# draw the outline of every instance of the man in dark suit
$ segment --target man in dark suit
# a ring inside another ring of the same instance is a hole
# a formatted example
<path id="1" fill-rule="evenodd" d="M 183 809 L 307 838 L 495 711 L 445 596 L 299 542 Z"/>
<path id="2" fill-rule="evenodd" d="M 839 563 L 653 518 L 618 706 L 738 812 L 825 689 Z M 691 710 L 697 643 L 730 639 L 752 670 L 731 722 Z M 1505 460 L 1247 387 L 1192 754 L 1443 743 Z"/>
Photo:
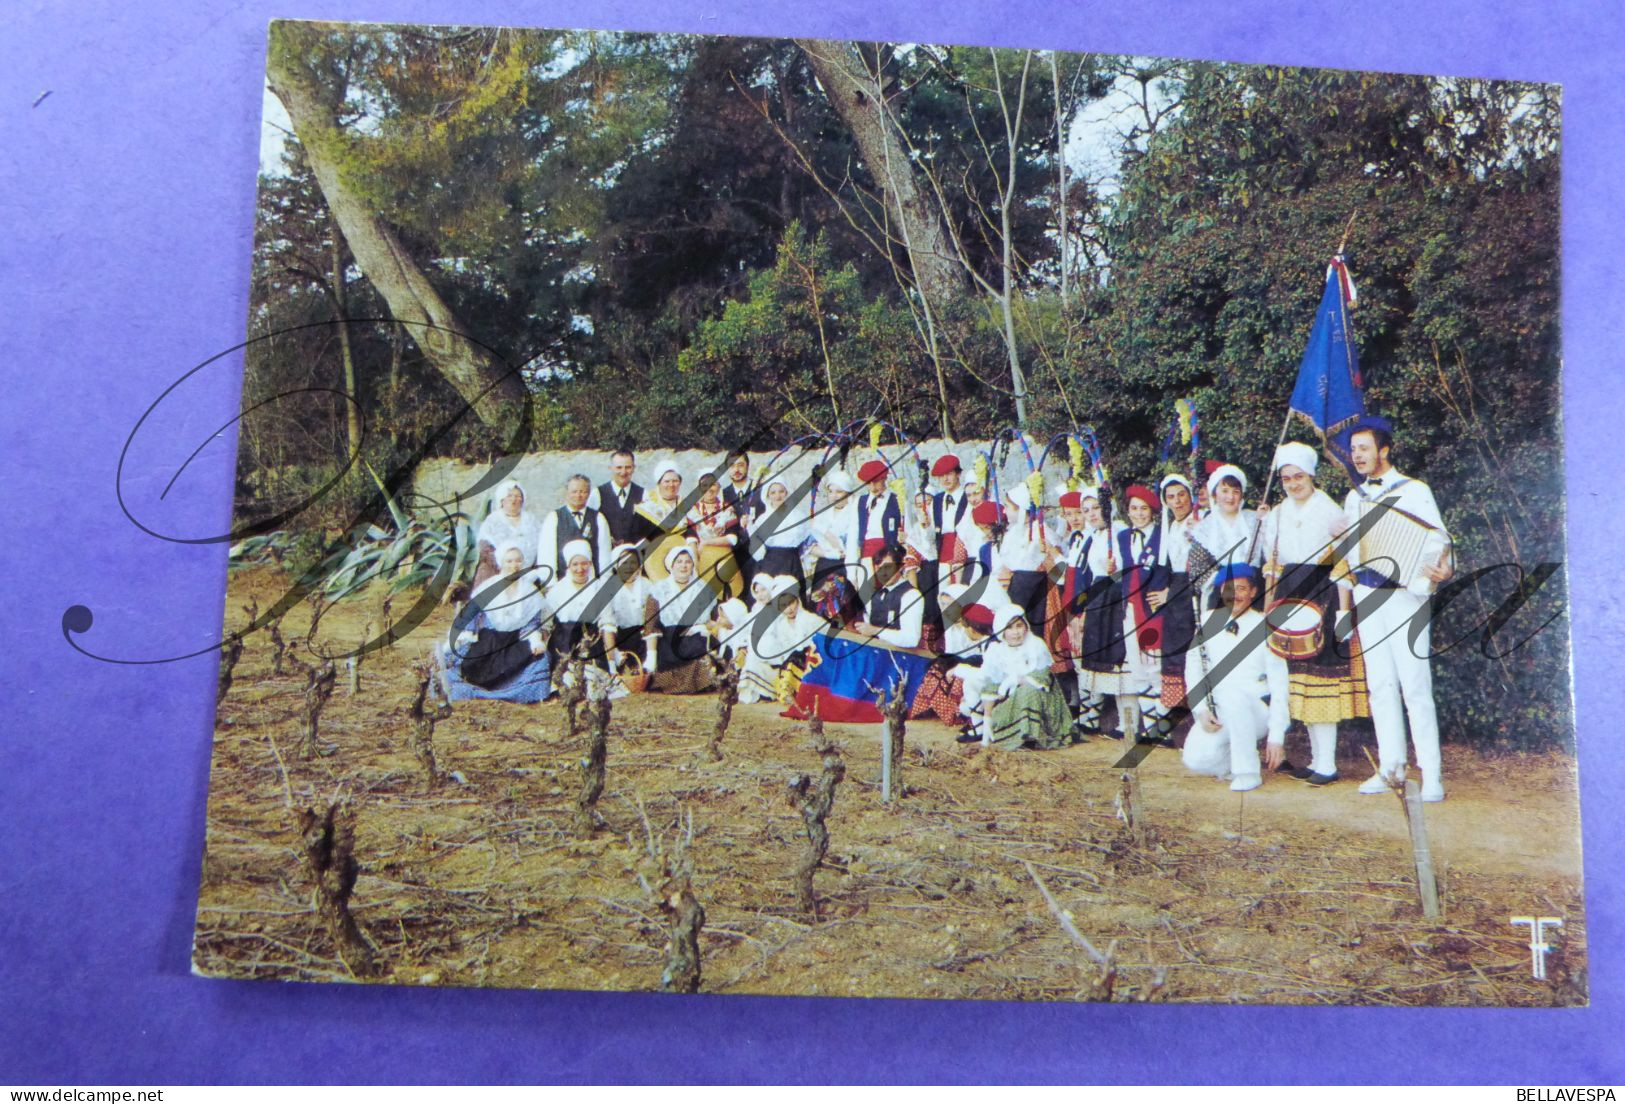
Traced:
<path id="1" fill-rule="evenodd" d="M 752 487 L 749 478 L 749 457 L 741 453 L 733 457 L 721 492 L 722 498 L 733 510 L 739 523 L 738 540 L 734 547 L 733 555 L 743 583 L 745 593 L 749 595 L 755 567 L 747 534 L 755 516 L 762 512 L 762 501 L 758 490 Z"/>
<path id="2" fill-rule="evenodd" d="M 609 528 L 614 544 L 634 542 L 642 538 L 634 508 L 642 501 L 644 490 L 632 481 L 636 458 L 630 450 L 622 449 L 612 453 L 610 460 L 610 480 L 598 487 L 599 509 Z"/>

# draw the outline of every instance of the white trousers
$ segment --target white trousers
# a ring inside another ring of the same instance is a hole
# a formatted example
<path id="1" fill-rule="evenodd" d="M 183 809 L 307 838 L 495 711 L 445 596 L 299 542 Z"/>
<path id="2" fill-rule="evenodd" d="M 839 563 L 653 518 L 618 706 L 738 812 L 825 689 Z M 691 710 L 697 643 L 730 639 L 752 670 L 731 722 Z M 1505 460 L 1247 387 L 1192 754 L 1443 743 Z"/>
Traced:
<path id="1" fill-rule="evenodd" d="M 1423 624 L 1413 644 L 1411 637 L 1413 623 L 1422 624 L 1417 614 L 1428 606 L 1430 600 L 1402 589 L 1378 592 L 1357 584 L 1354 594 L 1361 611 L 1358 633 L 1364 656 L 1371 712 L 1379 750 L 1379 768 L 1385 774 L 1393 774 L 1406 765 L 1408 758 L 1406 741 L 1407 719 L 1418 766 L 1424 774 L 1424 784 L 1441 781 L 1440 743 L 1430 670 L 1431 627 Z M 1374 593 L 1381 595 L 1379 607 L 1366 610 L 1365 601 Z"/>
<path id="2" fill-rule="evenodd" d="M 1242 687 L 1230 688 L 1221 685 L 1212 693 L 1221 725 L 1220 731 L 1210 733 L 1199 719 L 1190 727 L 1182 751 L 1182 759 L 1189 770 L 1221 778 L 1262 775 L 1259 744 L 1268 734 L 1269 708 L 1257 695 Z M 1205 713 L 1205 703 L 1195 702 L 1192 706 L 1199 717 Z"/>

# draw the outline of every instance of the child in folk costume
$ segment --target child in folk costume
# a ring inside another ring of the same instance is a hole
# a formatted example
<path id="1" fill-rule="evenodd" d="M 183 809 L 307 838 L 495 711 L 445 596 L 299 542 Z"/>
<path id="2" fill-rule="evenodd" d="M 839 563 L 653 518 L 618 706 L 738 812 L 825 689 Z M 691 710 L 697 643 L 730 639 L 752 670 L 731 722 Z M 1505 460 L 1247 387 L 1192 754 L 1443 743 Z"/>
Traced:
<path id="1" fill-rule="evenodd" d="M 666 577 L 652 586 L 651 596 L 658 608 L 656 620 L 659 634 L 653 650 L 645 659 L 644 669 L 650 676 L 647 687 L 651 691 L 684 694 L 701 692 L 712 688 L 715 680 L 709 658 L 713 639 L 723 631 L 723 624 L 714 617 L 717 605 L 715 592 L 697 574 L 694 551 L 685 545 L 669 549 L 665 558 Z"/>
<path id="2" fill-rule="evenodd" d="M 887 545 L 873 556 L 874 574 L 874 589 L 868 603 L 865 618 L 852 624 L 851 631 L 899 648 L 917 648 L 920 644 L 923 626 L 923 604 L 918 589 L 908 582 L 903 571 L 905 552 L 898 545 Z"/>
<path id="3" fill-rule="evenodd" d="M 687 541 L 695 549 L 697 574 L 713 588 L 721 599 L 734 598 L 743 592 L 743 584 L 733 550 L 739 539 L 739 519 L 734 510 L 721 496 L 719 484 L 714 475 L 708 471 L 698 474 L 697 481 L 701 494 L 686 515 Z"/>
<path id="4" fill-rule="evenodd" d="M 747 605 L 743 600 L 735 598 L 722 602 L 717 609 L 716 621 L 725 628 L 719 635 L 717 646 L 723 655 L 739 665 L 743 671 L 739 686 L 741 702 L 760 700 L 760 695 L 746 697 L 747 686 L 753 678 L 760 679 L 764 673 L 763 665 L 754 662 L 753 640 L 757 637 L 756 622 L 766 611 L 772 611 L 772 591 L 774 576 L 757 571 L 750 584 L 751 603 Z M 772 673 L 769 667 L 765 672 L 767 688 L 771 690 Z"/>
<path id="5" fill-rule="evenodd" d="M 925 673 L 908 714 L 908 719 L 933 717 L 947 724 L 959 723 L 963 711 L 964 681 L 978 676 L 984 650 L 992 634 L 993 610 L 972 600 L 967 586 L 944 582 L 938 590 L 945 628 L 942 654 Z M 980 734 L 967 727 L 960 742 L 980 740 Z"/>
<path id="6" fill-rule="evenodd" d="M 1134 484 L 1124 490 L 1128 525 L 1118 536 L 1118 554 L 1126 613 L 1126 662 L 1142 686 L 1137 707 L 1140 726 L 1136 738 L 1158 740 L 1159 723 L 1162 719 L 1160 659 L 1163 646 L 1163 621 L 1150 604 L 1149 594 L 1166 590 L 1169 571 L 1162 560 L 1162 529 L 1158 522 L 1162 504 L 1156 493 L 1142 484 Z"/>
<path id="7" fill-rule="evenodd" d="M 971 546 L 974 540 L 974 547 L 960 580 L 963 584 L 973 584 L 986 579 L 984 586 L 990 589 L 996 586 L 999 595 L 998 602 L 1007 602 L 1003 584 L 997 580 L 1001 573 L 997 554 L 999 539 L 1004 531 L 1004 512 L 993 502 L 984 501 L 974 506 L 969 515 L 976 534 L 973 539 L 967 535 L 966 546 Z"/>
<path id="8" fill-rule="evenodd" d="M 1364 666 L 1356 645 L 1341 643 L 1350 625 L 1353 579 L 1347 564 L 1337 555 L 1343 509 L 1313 483 L 1319 455 L 1310 445 L 1292 442 L 1279 446 L 1273 459 L 1287 498 L 1273 510 L 1263 504 L 1257 509 L 1262 522 L 1260 538 L 1273 627 L 1289 630 L 1304 654 L 1289 656 L 1290 716 L 1308 728 L 1311 750 L 1310 766 L 1291 770 L 1293 775 L 1319 787 L 1337 781 L 1336 746 L 1338 721 L 1370 715 L 1364 684 Z M 1317 621 L 1320 646 L 1310 651 Z"/>
<path id="9" fill-rule="evenodd" d="M 1077 584 L 1083 594 L 1083 634 L 1075 662 L 1079 670 L 1080 731 L 1101 732 L 1104 699 L 1113 695 L 1117 703 L 1119 732 L 1106 734 L 1116 737 L 1139 735 L 1139 698 L 1148 686 L 1118 572 L 1122 571 L 1125 527 L 1113 520 L 1108 531 L 1100 489 L 1089 487 L 1079 491 L 1086 535 L 1071 553 L 1078 571 Z"/>
<path id="10" fill-rule="evenodd" d="M 1009 605 L 998 612 L 994 624 L 997 640 L 986 647 L 978 680 L 982 695 L 982 708 L 987 720 L 985 743 L 993 747 L 1014 748 L 1026 745 L 1042 749 L 1062 748 L 1074 742 L 1072 714 L 1049 669 L 1054 659 L 1038 634 L 1032 631 L 1020 609 Z"/>
<path id="11" fill-rule="evenodd" d="M 916 573 L 916 582 L 924 598 L 928 641 L 931 646 L 940 645 L 944 628 L 938 590 L 941 581 L 954 581 L 956 565 L 964 563 L 965 555 L 956 531 L 958 524 L 969 512 L 966 497 L 960 485 L 962 472 L 958 456 L 948 453 L 936 459 L 929 468 L 930 474 L 942 489 L 934 493 L 921 494 L 916 500 L 917 520 L 911 518 L 904 538 L 919 553 L 920 563 Z"/>
<path id="12" fill-rule="evenodd" d="M 903 538 L 905 557 L 903 565 L 904 574 L 919 593 L 922 606 L 922 633 L 919 647 L 937 654 L 942 650 L 944 628 L 937 593 L 939 575 L 937 558 L 938 534 L 934 528 L 932 496 L 922 492 L 915 496 L 912 509 L 904 521 Z"/>
<path id="13" fill-rule="evenodd" d="M 1060 495 L 1058 505 L 1063 527 L 1056 546 L 1052 550 L 1049 571 L 1051 581 L 1042 636 L 1055 659 L 1053 671 L 1076 717 L 1082 717 L 1077 660 L 1082 651 L 1083 633 L 1083 600 L 1085 589 L 1081 582 L 1081 551 L 1088 535 L 1080 491 L 1067 491 Z"/>
<path id="14" fill-rule="evenodd" d="M 1190 770 L 1230 781 L 1232 791 L 1249 791 L 1263 784 L 1258 742 L 1267 738 L 1268 752 L 1265 762 L 1272 770 L 1284 761 L 1284 740 L 1289 721 L 1287 698 L 1289 694 L 1286 664 L 1266 646 L 1268 625 L 1253 605 L 1260 591 L 1257 570 L 1244 562 L 1220 566 L 1216 574 L 1228 611 L 1207 617 L 1199 629 L 1197 645 L 1191 650 L 1187 671 L 1196 721 L 1182 748 L 1182 760 Z"/>
<path id="15" fill-rule="evenodd" d="M 537 564 L 541 523 L 533 514 L 525 509 L 526 495 L 518 481 L 510 479 L 499 484 L 491 494 L 488 516 L 482 521 L 477 534 L 479 560 L 472 586 L 477 590 L 484 582 L 500 573 L 497 551 L 504 543 L 513 542 L 519 546 L 528 564 Z"/>
<path id="16" fill-rule="evenodd" d="M 752 624 L 757 615 L 769 606 L 773 576 L 763 573 L 753 579 L 750 589 L 750 602 L 740 598 L 729 598 L 719 603 L 714 617 L 724 630 L 718 637 L 717 646 L 724 655 L 744 651 L 751 637 Z"/>
<path id="17" fill-rule="evenodd" d="M 858 470 L 858 481 L 867 488 L 856 496 L 856 506 L 843 539 L 844 554 L 850 578 L 851 565 L 862 564 L 866 574 L 872 573 L 874 557 L 885 547 L 902 545 L 903 539 L 903 509 L 896 496 L 885 486 L 890 469 L 884 461 L 872 460 L 863 464 Z"/>
<path id="18" fill-rule="evenodd" d="M 1188 568 L 1192 535 L 1199 520 L 1191 482 L 1178 473 L 1166 476 L 1159 485 L 1162 508 L 1159 564 L 1165 569 L 1162 590 L 1153 589 L 1147 596 L 1150 607 L 1160 615 L 1162 624 L 1162 647 L 1159 733 L 1165 737 L 1173 729 L 1167 722 L 1170 711 L 1185 708 L 1185 676 L 1186 654 L 1194 638 L 1197 625 L 1200 589 L 1192 585 Z"/>
<path id="19" fill-rule="evenodd" d="M 740 702 L 767 701 L 793 702 L 801 674 L 806 668 L 806 654 L 812 635 L 823 630 L 824 626 L 817 616 L 801 607 L 799 584 L 795 578 L 785 575 L 768 578 L 768 610 L 754 617 L 746 646 L 744 672 L 740 685 Z"/>
<path id="20" fill-rule="evenodd" d="M 963 554 L 956 554 L 951 561 L 955 582 L 969 582 L 968 570 L 973 570 L 979 551 L 986 539 L 982 529 L 975 520 L 974 511 L 985 499 L 984 489 L 980 481 L 973 475 L 962 478 L 961 486 L 965 494 L 965 511 L 954 531 Z"/>
<path id="21" fill-rule="evenodd" d="M 1029 488 L 1023 483 L 1017 483 L 1005 492 L 1005 529 L 997 541 L 995 578 L 1004 588 L 1011 602 L 1023 609 L 1028 625 L 1043 627 L 1048 578 L 1044 572 L 1051 550 L 1045 535 L 1042 520 L 1036 515 Z"/>
<path id="22" fill-rule="evenodd" d="M 750 524 L 750 543 L 753 547 L 754 573 L 772 576 L 786 575 L 795 579 L 801 587 L 805 587 L 801 548 L 813 536 L 810 503 L 805 501 L 792 507 L 785 507 L 789 497 L 789 485 L 786 479 L 775 477 L 765 485 L 762 503 Z"/>
<path id="23" fill-rule="evenodd" d="M 830 475 L 825 484 L 826 498 L 818 502 L 808 524 L 814 563 L 808 598 L 825 619 L 838 625 L 848 624 L 862 612 L 850 577 L 846 549 L 847 532 L 856 524 L 857 498 L 855 494 L 856 483 L 846 473 L 837 471 Z"/>

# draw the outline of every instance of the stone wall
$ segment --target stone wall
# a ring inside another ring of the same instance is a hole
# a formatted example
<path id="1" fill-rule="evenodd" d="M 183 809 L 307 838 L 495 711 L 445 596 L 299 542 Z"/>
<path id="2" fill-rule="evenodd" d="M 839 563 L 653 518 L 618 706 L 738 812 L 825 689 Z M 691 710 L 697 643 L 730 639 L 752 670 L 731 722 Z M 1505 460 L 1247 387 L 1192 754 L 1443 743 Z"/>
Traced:
<path id="1" fill-rule="evenodd" d="M 579 472 L 590 478 L 595 486 L 607 481 L 610 452 L 605 449 L 531 453 L 521 458 L 511 474 L 526 490 L 528 508 L 540 515 L 562 503 L 564 483 L 571 475 Z M 432 459 L 420 465 L 412 486 L 420 501 L 435 502 L 465 512 L 478 522 L 487 513 L 483 495 L 470 498 L 467 492 L 490 467 L 446 459 Z M 673 463 L 683 475 L 682 494 L 687 495 L 700 473 L 715 471 L 725 458 L 723 453 L 698 450 L 650 450 L 637 453 L 634 481 L 647 488 L 661 467 Z M 771 452 L 751 452 L 752 480 L 763 464 L 774 463 L 774 473 L 787 476 L 793 485 L 807 477 L 822 457 L 821 451 L 781 456 Z M 948 442 L 936 439 L 918 442 L 919 454 L 929 463 L 950 450 L 958 455 L 967 474 L 972 470 L 974 457 L 985 453 L 989 444 L 984 441 Z M 1054 503 L 1060 482 L 1067 474 L 1067 458 L 1063 449 L 1045 465 L 1046 501 Z M 1014 447 L 999 475 L 1003 487 L 1026 478 L 1028 467 L 1019 447 Z M 865 446 L 852 449 L 843 468 L 851 475 L 876 453 Z M 883 457 L 894 462 L 904 453 L 902 446 L 882 444 Z M 911 489 L 914 484 L 914 471 L 908 471 Z M 1033 455 L 1036 462 L 1042 447 L 1035 447 Z"/>

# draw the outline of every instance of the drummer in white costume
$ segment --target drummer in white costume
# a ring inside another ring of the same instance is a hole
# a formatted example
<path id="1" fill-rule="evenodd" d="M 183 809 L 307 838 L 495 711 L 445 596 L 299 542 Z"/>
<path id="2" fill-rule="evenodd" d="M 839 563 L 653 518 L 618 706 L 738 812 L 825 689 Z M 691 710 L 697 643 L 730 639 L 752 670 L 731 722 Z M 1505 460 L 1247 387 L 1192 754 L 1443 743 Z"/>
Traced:
<path id="1" fill-rule="evenodd" d="M 1399 570 L 1400 578 L 1390 576 L 1394 561 L 1370 554 L 1369 541 L 1362 537 L 1360 553 L 1348 553 L 1356 567 L 1354 595 L 1360 636 L 1363 646 L 1372 719 L 1379 748 L 1379 772 L 1359 787 L 1365 795 L 1387 792 L 1386 778 L 1401 774 L 1407 763 L 1406 722 L 1422 776 L 1422 800 L 1444 800 L 1438 726 L 1432 691 L 1430 630 L 1425 613 L 1435 587 L 1453 577 L 1451 540 L 1429 485 L 1399 472 L 1391 465 L 1392 425 L 1385 419 L 1368 415 L 1350 435 L 1350 456 L 1365 482 L 1348 493 L 1344 503 L 1344 530 L 1370 522 L 1385 503 L 1420 521 L 1421 550 L 1412 567 Z"/>

